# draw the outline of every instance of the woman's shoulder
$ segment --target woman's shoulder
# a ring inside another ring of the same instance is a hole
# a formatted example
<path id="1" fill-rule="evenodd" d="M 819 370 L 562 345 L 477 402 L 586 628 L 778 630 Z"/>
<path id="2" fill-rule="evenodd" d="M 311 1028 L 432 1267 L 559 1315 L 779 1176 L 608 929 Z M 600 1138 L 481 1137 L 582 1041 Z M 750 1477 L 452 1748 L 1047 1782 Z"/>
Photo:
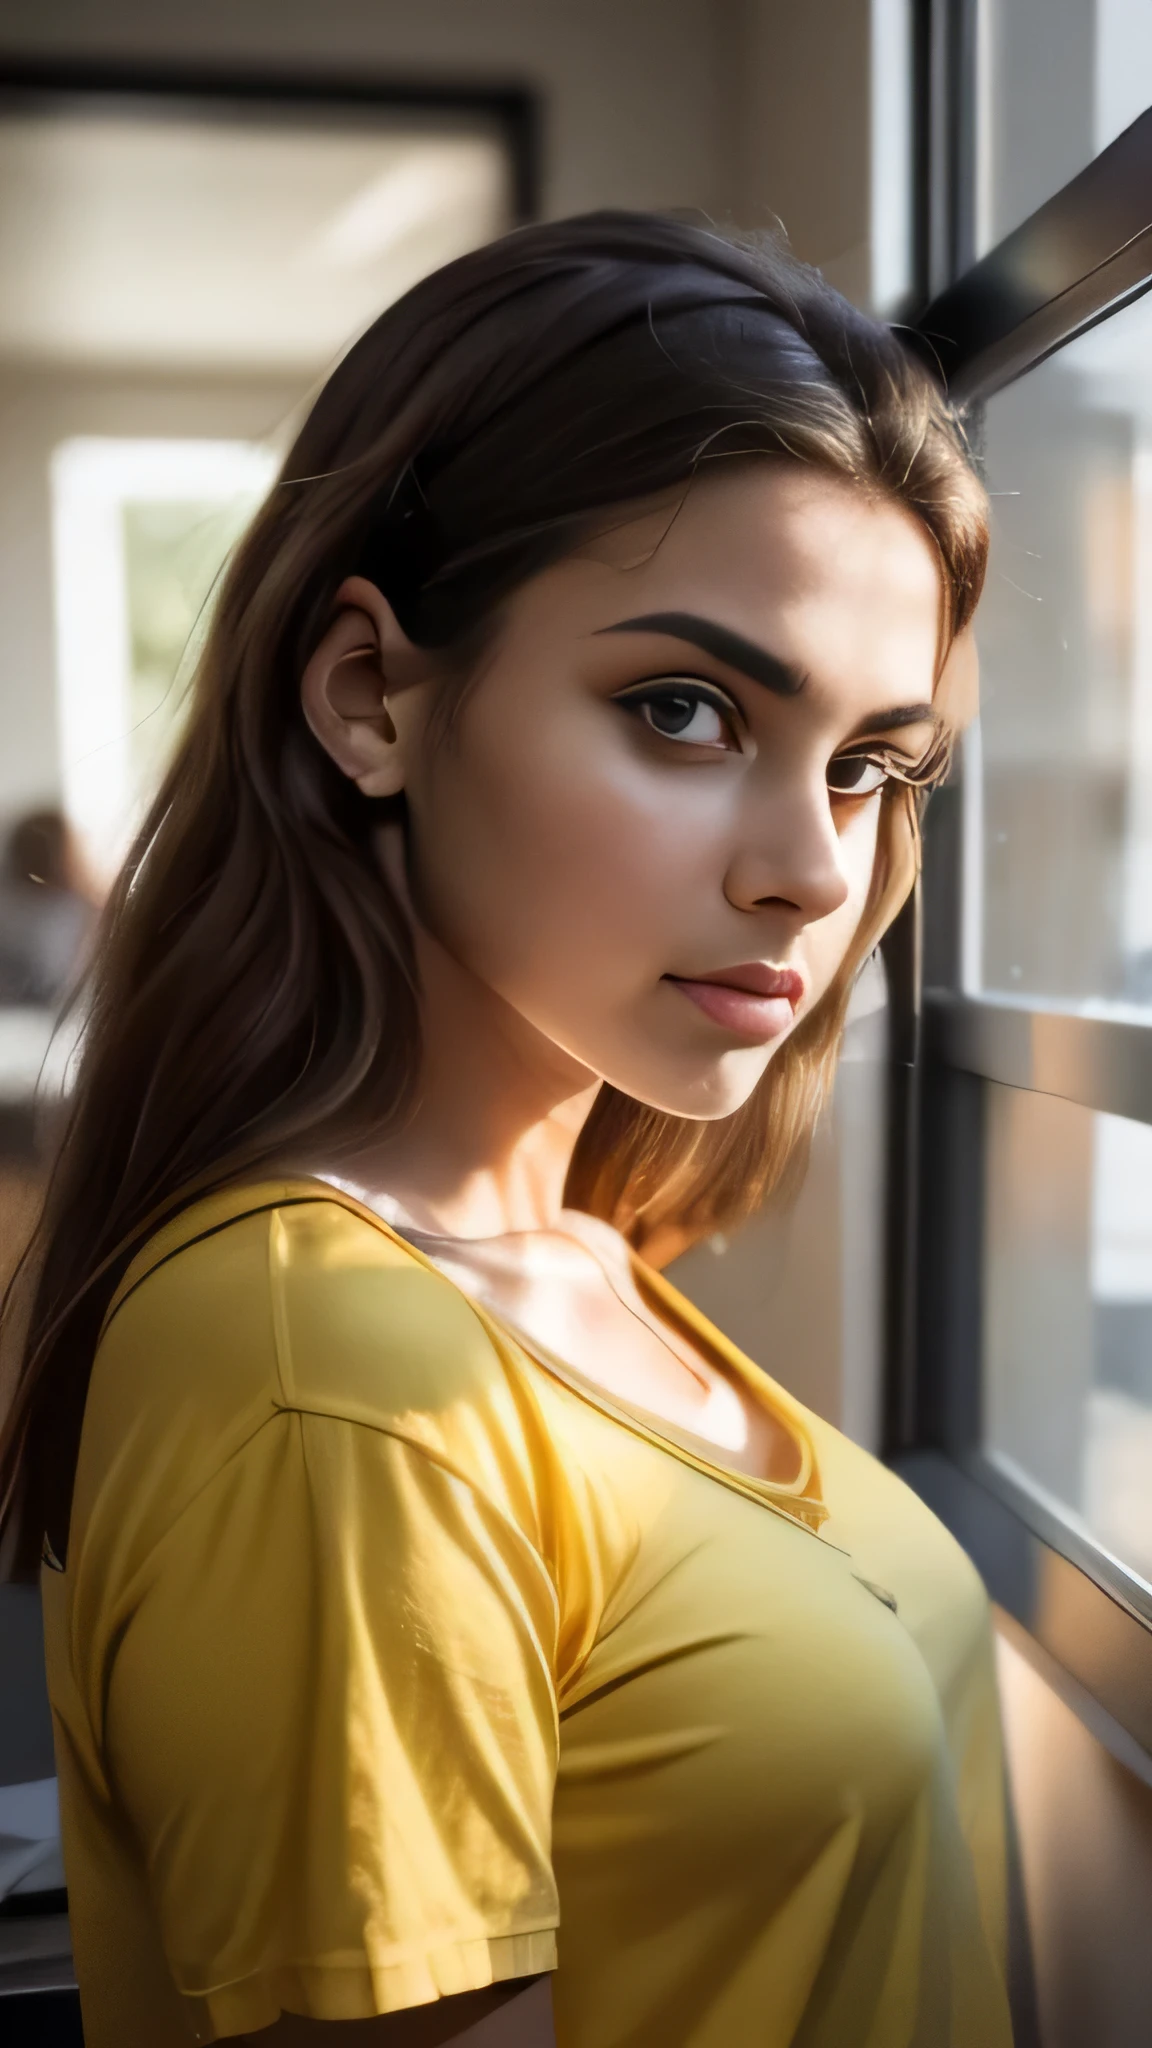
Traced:
<path id="1" fill-rule="evenodd" d="M 531 1513 L 540 1471 L 553 1463 L 537 1408 L 515 1355 L 462 1292 L 368 1209 L 324 1183 L 284 1180 L 228 1188 L 189 1205 L 146 1242 L 116 1290 L 97 1349 L 86 1406 L 75 1497 L 74 1534 L 132 1526 L 142 1556 L 179 1520 L 188 1504 L 223 1483 L 241 1489 L 273 1465 L 284 1479 L 316 1457 L 372 1461 L 389 1443 Z"/>
<path id="2" fill-rule="evenodd" d="M 502 1363 L 484 1319 L 463 1294 L 375 1214 L 343 1191 L 316 1180 L 288 1178 L 227 1187 L 189 1204 L 148 1239 L 121 1280 L 105 1317 L 97 1363 L 146 1354 L 149 1379 L 177 1376 L 186 1395 L 190 1374 L 205 1394 L 221 1373 L 234 1398 L 266 1399 L 276 1408 L 296 1408 L 370 1422 L 442 1402 L 472 1383 L 499 1375 Z"/>
<path id="3" fill-rule="evenodd" d="M 410 1541 L 439 1585 L 452 1583 L 452 1556 L 498 1529 L 534 1600 L 554 1597 L 541 1559 L 543 1479 L 554 1463 L 513 1361 L 464 1295 L 369 1210 L 322 1184 L 286 1180 L 234 1187 L 188 1205 L 145 1245 L 117 1291 L 97 1350 L 84 1420 L 66 1564 L 69 1598 L 89 1670 L 100 1669 L 119 1626 L 156 1592 L 172 1628 L 192 1609 L 199 1627 L 230 1643 L 235 1614 L 251 1614 L 237 1587 L 250 1574 L 261 1609 L 294 1600 L 309 1571 L 358 1570 Z"/>

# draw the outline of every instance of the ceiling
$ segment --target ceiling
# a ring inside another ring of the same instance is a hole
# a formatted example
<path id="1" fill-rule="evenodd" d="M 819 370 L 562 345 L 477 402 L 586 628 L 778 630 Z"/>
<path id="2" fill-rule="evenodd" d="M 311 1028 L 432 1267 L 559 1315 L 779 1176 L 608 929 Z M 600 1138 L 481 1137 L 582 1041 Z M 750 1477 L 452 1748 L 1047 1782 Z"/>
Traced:
<path id="1" fill-rule="evenodd" d="M 497 134 L 463 126 L 322 124 L 318 120 L 133 114 L 21 114 L 0 116 L 0 357 L 51 363 L 201 370 L 318 372 L 384 307 L 428 271 L 510 225 L 510 182 L 506 151 Z"/>

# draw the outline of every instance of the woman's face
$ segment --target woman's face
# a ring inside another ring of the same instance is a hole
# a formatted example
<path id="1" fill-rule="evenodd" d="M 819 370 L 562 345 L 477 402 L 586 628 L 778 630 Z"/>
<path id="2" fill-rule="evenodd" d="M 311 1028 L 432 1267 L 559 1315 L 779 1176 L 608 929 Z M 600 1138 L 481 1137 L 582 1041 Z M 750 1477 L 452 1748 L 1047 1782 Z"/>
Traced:
<path id="1" fill-rule="evenodd" d="M 745 1101 L 782 1042 L 830 986 L 859 924 L 873 872 L 885 758 L 913 765 L 935 737 L 932 700 L 940 637 L 941 577 L 929 539 L 909 512 L 796 466 L 763 464 L 708 479 L 679 500 L 618 525 L 518 590 L 447 734 L 429 722 L 441 682 L 433 675 L 389 698 L 410 821 L 409 880 L 420 921 L 461 968 L 588 1074 L 666 1112 L 693 1118 L 725 1117 Z"/>

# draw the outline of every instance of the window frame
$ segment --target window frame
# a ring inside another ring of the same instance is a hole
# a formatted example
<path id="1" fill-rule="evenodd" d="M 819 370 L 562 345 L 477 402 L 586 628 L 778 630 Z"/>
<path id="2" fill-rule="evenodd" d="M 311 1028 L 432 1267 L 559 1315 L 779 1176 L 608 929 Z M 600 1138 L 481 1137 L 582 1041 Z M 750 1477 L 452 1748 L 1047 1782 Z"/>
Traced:
<path id="1" fill-rule="evenodd" d="M 889 1200 L 887 1456 L 968 1548 L 996 1601 L 1043 1646 L 1096 1704 L 1105 1741 L 1152 1772 L 1152 1589 L 1073 1522 L 1041 1490 L 1007 1475 L 981 1448 L 985 1108 L 992 1082 L 1152 1124 L 1152 1023 L 1113 1020 L 997 995 L 964 993 L 961 969 L 963 861 L 959 780 L 937 795 L 927 815 L 922 884 L 888 941 L 896 1055 Z M 925 12 L 922 121 L 946 136 L 920 153 L 932 186 L 925 217 L 954 224 L 946 239 L 953 276 L 940 287 L 940 234 L 922 244 L 924 282 L 935 295 L 907 332 L 940 373 L 979 450 L 982 402 L 1152 289 L 1152 108 L 978 262 L 962 265 L 974 170 L 974 0 L 930 0 Z"/>

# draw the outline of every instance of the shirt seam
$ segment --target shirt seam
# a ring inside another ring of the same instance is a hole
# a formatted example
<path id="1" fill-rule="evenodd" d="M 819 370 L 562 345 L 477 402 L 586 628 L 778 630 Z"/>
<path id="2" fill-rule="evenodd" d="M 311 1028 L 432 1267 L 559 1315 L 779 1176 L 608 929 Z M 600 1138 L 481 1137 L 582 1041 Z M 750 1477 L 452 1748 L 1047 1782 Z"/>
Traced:
<path id="1" fill-rule="evenodd" d="M 362 1430 L 394 1440 L 465 1487 L 474 1498 L 493 1509 L 509 1529 L 513 1529 L 539 1566 L 555 1605 L 556 1590 L 544 1559 L 521 1526 L 482 1491 L 476 1481 L 449 1459 L 437 1456 L 434 1450 L 408 1435 L 384 1424 L 295 1402 L 273 1402 L 272 1409 L 205 1477 L 164 1527 L 127 1584 L 117 1607 L 145 1574 L 154 1556 L 215 1481 L 222 1478 L 263 1432 L 282 1418 L 308 1418 L 356 1430 Z M 307 1465 L 306 1452 L 302 1441 L 301 1449 Z"/>
<path id="2" fill-rule="evenodd" d="M 265 1282 L 274 1365 L 273 1386 L 268 1389 L 269 1410 L 221 1460 L 213 1465 L 158 1534 L 147 1555 L 132 1574 L 115 1605 L 120 1616 L 146 1577 L 154 1557 L 205 1493 L 279 1416 L 294 1414 L 368 1430 L 398 1442 L 466 1487 L 478 1502 L 486 1498 L 466 1472 L 419 1439 L 379 1421 L 319 1407 L 292 1398 L 285 1384 L 285 1364 L 291 1376 L 291 1342 L 282 1284 L 282 1264 L 275 1263 L 277 1214 L 281 1208 L 308 1205 L 325 1196 L 309 1191 L 306 1195 L 285 1198 L 281 1195 L 214 1224 L 174 1248 L 143 1273 L 115 1309 L 114 1314 L 163 1265 L 183 1251 L 252 1216 L 265 1215 Z M 561 1616 L 559 1593 L 546 1559 L 517 1521 L 489 1502 L 530 1554 L 547 1587 L 558 1642 Z M 118 1617 L 109 1632 L 109 1645 L 113 1644 L 122 1623 Z M 548 1670 L 554 1692 L 559 1684 L 556 1671 Z M 308 1467 L 303 1441 L 300 1450 Z M 345 1206 L 334 1196 L 334 1206 Z"/>
<path id="3" fill-rule="evenodd" d="M 553 1626 L 553 1653 L 559 1646 L 562 1611 L 558 1591 L 545 1558 L 518 1522 L 482 1492 L 476 1481 L 454 1463 L 405 1433 L 385 1425 L 339 1415 L 298 1403 L 286 1403 L 278 1412 L 302 1420 L 307 1418 L 370 1431 L 402 1445 L 424 1463 L 437 1469 L 466 1490 L 472 1499 L 498 1515 L 503 1526 L 512 1532 L 531 1560 L 548 1595 Z M 559 1715 L 560 1678 L 553 1658 L 544 1660 L 544 1671 Z M 301 1430 L 301 1453 L 311 1492 L 311 1477 L 306 1439 Z"/>
<path id="4" fill-rule="evenodd" d="M 374 1431 L 404 1445 L 467 1487 L 475 1499 L 482 1499 L 481 1491 L 466 1471 L 418 1437 L 386 1422 L 313 1404 L 297 1397 L 289 1314 L 284 1279 L 288 1242 L 286 1228 L 278 1222 L 279 1205 L 273 1205 L 266 1236 L 266 1259 L 277 1382 L 283 1399 L 274 1405 L 287 1412 L 340 1421 Z M 419 1269 L 424 1270 L 460 1298 L 481 1330 L 506 1379 L 509 1371 L 482 1308 L 404 1240 L 397 1239 Z M 547 1583 L 554 1619 L 556 1645 L 560 1639 L 564 1603 L 547 1555 L 512 1515 L 499 1510 L 507 1526 L 514 1529 L 533 1557 Z M 554 1667 L 548 1671 L 554 1692 L 561 1682 Z M 386 1235 L 397 1236 L 385 1225 Z"/>
<path id="5" fill-rule="evenodd" d="M 115 1319 L 140 1288 L 165 1266 L 185 1252 L 250 1218 L 289 1207 L 302 1206 L 321 1198 L 311 1194 L 298 1196 L 279 1196 L 274 1200 L 259 1203 L 230 1215 L 184 1239 L 164 1252 L 119 1295 L 114 1297 L 101 1326 L 97 1342 L 101 1342 Z"/>
<path id="6" fill-rule="evenodd" d="M 116 1648 L 131 1610 L 161 1551 L 208 1489 L 223 1476 L 265 1430 L 282 1419 L 302 1421 L 306 1417 L 353 1429 L 367 1429 L 396 1441 L 467 1489 L 472 1498 L 492 1509 L 515 1535 L 532 1560 L 547 1591 L 553 1625 L 553 1649 L 559 1644 L 561 1611 L 557 1590 L 544 1559 L 517 1523 L 483 1495 L 475 1482 L 448 1462 L 429 1454 L 425 1447 L 398 1432 L 352 1418 L 289 1404 L 278 1405 L 204 1479 L 158 1536 L 115 1600 L 101 1661 L 99 1742 L 106 1717 L 107 1692 Z M 552 1694 L 558 1731 L 561 1680 L 552 1660 L 542 1656 L 543 1671 Z M 311 1494 L 311 1484 L 306 1445 L 301 1431 L 300 1452 Z"/>

